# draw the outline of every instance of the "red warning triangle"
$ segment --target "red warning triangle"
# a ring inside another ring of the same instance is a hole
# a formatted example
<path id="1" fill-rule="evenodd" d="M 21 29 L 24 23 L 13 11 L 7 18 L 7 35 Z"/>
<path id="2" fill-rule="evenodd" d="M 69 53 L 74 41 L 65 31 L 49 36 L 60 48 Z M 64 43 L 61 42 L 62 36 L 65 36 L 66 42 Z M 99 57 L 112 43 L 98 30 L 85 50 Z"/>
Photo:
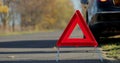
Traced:
<path id="1" fill-rule="evenodd" d="M 98 44 L 95 39 L 90 30 L 83 18 L 79 10 L 76 10 L 75 14 L 73 16 L 68 25 L 64 31 L 62 35 L 58 41 L 56 45 L 58 46 L 56 47 L 67 46 L 77 46 L 75 47 L 84 46 L 92 46 L 97 47 L 98 45 Z M 82 31 L 85 37 L 86 38 L 71 38 L 69 37 L 77 24 L 78 24 Z"/>

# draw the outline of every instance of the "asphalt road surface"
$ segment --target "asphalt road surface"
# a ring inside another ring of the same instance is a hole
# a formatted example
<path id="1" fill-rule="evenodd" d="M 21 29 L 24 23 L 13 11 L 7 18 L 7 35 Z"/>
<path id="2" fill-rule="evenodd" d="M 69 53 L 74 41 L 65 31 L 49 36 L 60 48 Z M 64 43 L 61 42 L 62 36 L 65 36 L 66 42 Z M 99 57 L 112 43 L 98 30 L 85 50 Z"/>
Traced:
<path id="1" fill-rule="evenodd" d="M 55 45 L 57 41 L 62 33 L 62 30 L 61 32 L 57 31 L 55 32 L 43 32 L 31 34 L 18 35 L 10 36 L 6 36 L 0 37 L 0 63 L 58 63 L 55 61 L 56 57 L 56 50 Z M 67 47 L 65 48 L 60 48 L 60 55 L 59 59 L 60 59 L 59 63 L 102 63 L 99 58 L 96 52 L 93 47 L 77 47 L 79 48 L 73 47 Z M 76 32 L 70 37 L 82 37 L 82 33 L 78 34 L 78 32 Z M 107 63 L 107 62 L 105 59 L 103 63 Z M 78 35 L 80 36 L 77 36 Z"/>

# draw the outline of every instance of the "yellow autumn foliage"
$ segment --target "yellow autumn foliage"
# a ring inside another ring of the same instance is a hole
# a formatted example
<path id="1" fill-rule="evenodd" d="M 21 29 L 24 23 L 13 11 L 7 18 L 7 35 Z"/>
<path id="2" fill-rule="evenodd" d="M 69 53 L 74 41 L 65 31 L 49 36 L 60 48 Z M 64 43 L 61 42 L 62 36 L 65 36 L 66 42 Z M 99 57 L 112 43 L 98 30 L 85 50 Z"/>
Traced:
<path id="1" fill-rule="evenodd" d="M 0 6 L 0 13 L 8 13 L 9 9 L 8 10 L 8 6 L 5 5 L 3 6 L 4 5 Z"/>

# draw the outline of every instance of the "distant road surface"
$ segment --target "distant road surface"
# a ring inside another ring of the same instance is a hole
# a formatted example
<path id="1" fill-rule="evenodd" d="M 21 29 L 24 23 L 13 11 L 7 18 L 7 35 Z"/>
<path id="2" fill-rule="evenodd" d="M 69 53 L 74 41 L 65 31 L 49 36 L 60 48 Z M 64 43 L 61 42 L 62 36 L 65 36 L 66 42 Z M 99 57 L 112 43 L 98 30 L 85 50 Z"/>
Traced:
<path id="1" fill-rule="evenodd" d="M 18 35 L 10 36 L 6 36 L 0 37 L 0 63 L 56 63 L 55 59 L 56 57 L 56 48 L 54 47 L 57 41 L 62 33 L 62 31 L 58 31 L 54 32 L 42 32 L 31 34 Z M 77 47 L 72 47 L 70 48 L 61 48 L 60 51 L 61 51 L 60 54 L 60 59 L 59 63 L 101 63 L 98 56 L 93 47 L 83 47 L 75 48 Z M 79 32 L 74 32 L 71 37 L 83 37 L 82 33 L 81 32 L 77 33 Z M 107 61 L 103 62 L 106 63 L 107 63 Z M 80 36 L 77 36 L 78 35 Z"/>

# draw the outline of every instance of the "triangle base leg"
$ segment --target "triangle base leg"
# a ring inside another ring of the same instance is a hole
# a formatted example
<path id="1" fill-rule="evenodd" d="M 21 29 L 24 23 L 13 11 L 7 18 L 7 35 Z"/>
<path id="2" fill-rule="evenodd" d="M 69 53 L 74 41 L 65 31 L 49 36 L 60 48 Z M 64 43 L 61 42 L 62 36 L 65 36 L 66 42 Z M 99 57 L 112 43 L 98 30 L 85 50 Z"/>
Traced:
<path id="1" fill-rule="evenodd" d="M 59 57 L 60 51 L 58 47 L 57 49 L 56 60 L 56 62 L 59 62 Z"/>
<path id="2" fill-rule="evenodd" d="M 98 49 L 99 48 L 95 48 L 95 50 L 101 62 L 103 62 L 102 54 L 101 53 Z"/>

